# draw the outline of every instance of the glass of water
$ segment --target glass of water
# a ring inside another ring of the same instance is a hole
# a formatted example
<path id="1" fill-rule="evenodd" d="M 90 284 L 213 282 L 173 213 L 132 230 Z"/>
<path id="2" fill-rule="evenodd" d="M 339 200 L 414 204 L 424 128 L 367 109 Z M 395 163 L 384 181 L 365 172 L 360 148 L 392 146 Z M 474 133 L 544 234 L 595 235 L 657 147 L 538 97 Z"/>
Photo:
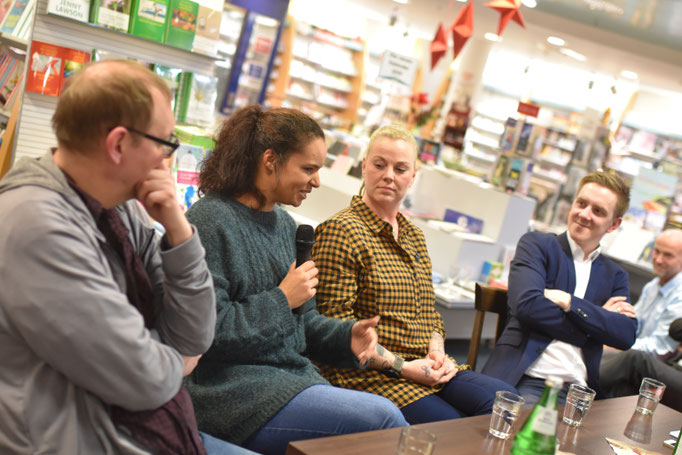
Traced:
<path id="1" fill-rule="evenodd" d="M 495 398 L 490 422 L 489 433 L 498 438 L 505 439 L 509 438 L 515 421 L 525 401 L 523 397 L 507 391 L 497 391 Z"/>
<path id="2" fill-rule="evenodd" d="M 650 378 L 643 378 L 640 388 L 638 401 L 635 410 L 645 415 L 653 415 L 658 403 L 662 397 L 666 388 L 665 384 L 657 380 Z"/>
<path id="3" fill-rule="evenodd" d="M 563 417 L 563 422 L 569 425 L 577 427 L 580 426 L 583 419 L 590 407 L 594 399 L 596 392 L 588 387 L 577 384 L 571 384 L 567 394 Z"/>
<path id="4" fill-rule="evenodd" d="M 399 441 L 398 450 L 398 455 L 431 455 L 433 452 L 436 440 L 436 436 L 428 431 L 409 426 L 402 429 Z"/>

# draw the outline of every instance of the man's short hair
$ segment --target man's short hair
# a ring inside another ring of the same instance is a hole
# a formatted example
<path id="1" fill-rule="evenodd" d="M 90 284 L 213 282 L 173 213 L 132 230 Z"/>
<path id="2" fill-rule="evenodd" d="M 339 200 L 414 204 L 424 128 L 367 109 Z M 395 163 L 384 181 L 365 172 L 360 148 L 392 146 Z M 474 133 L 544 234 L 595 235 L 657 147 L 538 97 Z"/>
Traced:
<path id="1" fill-rule="evenodd" d="M 150 123 L 154 106 L 151 89 L 158 89 L 170 102 L 171 92 L 165 81 L 157 75 L 138 63 L 130 60 L 111 60 L 89 64 L 68 79 L 60 96 L 52 121 L 53 129 L 57 137 L 59 146 L 85 154 L 97 147 L 111 129 L 118 126 L 128 126 L 145 132 Z"/>
<path id="2" fill-rule="evenodd" d="M 580 180 L 576 195 L 587 183 L 593 183 L 606 188 L 614 192 L 617 197 L 617 201 L 614 216 L 614 218 L 622 217 L 628 209 L 630 200 L 630 188 L 621 177 L 614 173 L 609 173 L 602 171 L 595 171 L 586 175 Z"/>

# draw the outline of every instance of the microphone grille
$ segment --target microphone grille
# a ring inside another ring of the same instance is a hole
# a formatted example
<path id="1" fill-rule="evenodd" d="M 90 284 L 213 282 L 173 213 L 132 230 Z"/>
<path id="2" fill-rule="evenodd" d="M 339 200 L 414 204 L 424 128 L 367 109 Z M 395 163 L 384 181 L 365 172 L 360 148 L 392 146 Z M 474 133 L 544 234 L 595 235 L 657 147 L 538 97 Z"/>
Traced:
<path id="1" fill-rule="evenodd" d="M 305 224 L 298 226 L 296 233 L 296 241 L 300 241 L 313 242 L 314 240 L 314 230 L 312 226 Z"/>

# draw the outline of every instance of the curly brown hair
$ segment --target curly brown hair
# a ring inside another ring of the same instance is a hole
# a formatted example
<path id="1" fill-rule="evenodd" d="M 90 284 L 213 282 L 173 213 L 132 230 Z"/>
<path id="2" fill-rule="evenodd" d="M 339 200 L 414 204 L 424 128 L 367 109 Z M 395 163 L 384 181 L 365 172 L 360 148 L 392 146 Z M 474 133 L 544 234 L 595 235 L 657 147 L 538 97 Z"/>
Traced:
<path id="1" fill-rule="evenodd" d="M 265 151 L 271 149 L 278 156 L 278 163 L 283 164 L 292 153 L 297 153 L 312 140 L 319 138 L 324 139 L 324 133 L 316 121 L 300 111 L 286 108 L 276 108 L 264 111 L 260 105 L 251 105 L 238 110 L 222 124 L 215 138 L 216 146 L 201 168 L 200 175 L 199 190 L 201 194 L 215 192 L 228 196 L 254 195 L 261 206 L 265 204 L 265 198 L 255 185 L 255 180 L 259 162 Z"/>

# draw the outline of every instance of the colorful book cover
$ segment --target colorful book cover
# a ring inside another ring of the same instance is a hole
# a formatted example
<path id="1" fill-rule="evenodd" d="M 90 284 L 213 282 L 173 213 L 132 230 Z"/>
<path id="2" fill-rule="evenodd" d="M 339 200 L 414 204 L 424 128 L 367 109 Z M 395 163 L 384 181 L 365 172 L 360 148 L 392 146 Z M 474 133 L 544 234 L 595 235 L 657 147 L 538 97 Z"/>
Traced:
<path id="1" fill-rule="evenodd" d="M 7 95 L 5 98 L 5 91 L 0 96 L 0 100 L 4 100 L 4 104 L 3 107 L 5 111 L 11 111 L 12 108 L 18 96 L 19 89 L 21 86 L 24 77 L 23 64 L 19 73 L 19 77 L 13 87 L 7 87 Z"/>
<path id="2" fill-rule="evenodd" d="M 65 80 L 68 76 L 81 67 L 90 60 L 90 54 L 86 52 L 37 41 L 33 41 L 31 46 L 30 63 L 30 67 L 27 75 L 26 86 L 26 91 L 34 92 L 54 96 L 58 96 Z"/>
<path id="3" fill-rule="evenodd" d="M 164 40 L 169 3 L 169 0 L 133 0 L 131 7 L 130 23 L 128 32 L 137 36 L 160 42 Z"/>
<path id="4" fill-rule="evenodd" d="M 189 50 L 192 50 L 196 29 L 198 9 L 199 7 L 196 2 L 189 0 L 171 0 L 170 5 L 170 16 L 167 25 L 165 39 L 165 43 L 174 46 Z"/>
<path id="5" fill-rule="evenodd" d="M 220 31 L 220 25 L 222 20 L 223 2 L 219 1 L 200 0 L 198 9 L 196 33 L 194 38 L 193 51 L 215 56 L 218 50 Z"/>
<path id="6" fill-rule="evenodd" d="M 13 0 L 12 4 L 2 23 L 0 27 L 0 33 L 5 33 L 10 35 L 14 34 L 15 27 L 16 27 L 24 12 L 29 6 L 29 0 Z"/>
<path id="7" fill-rule="evenodd" d="M 4 19 L 4 18 L 9 11 L 14 1 L 10 0 L 1 0 L 0 3 L 0 24 Z"/>
<path id="8" fill-rule="evenodd" d="M 16 90 L 16 87 L 20 85 L 23 78 L 24 70 L 24 62 L 20 60 L 9 67 L 5 78 L 3 74 L 3 81 L 0 87 L 0 102 L 3 106 L 9 103 L 11 94 Z"/>
<path id="9" fill-rule="evenodd" d="M 468 232 L 476 234 L 481 234 L 483 227 L 483 220 L 457 211 L 446 208 L 444 216 L 444 221 L 451 222 L 457 224 L 459 227 L 464 229 Z"/>
<path id="10" fill-rule="evenodd" d="M 90 54 L 82 51 L 68 48 L 63 48 L 63 68 L 60 89 L 60 94 L 67 79 L 74 73 L 81 69 L 84 65 L 90 61 Z"/>
<path id="11" fill-rule="evenodd" d="M 48 0 L 47 12 L 53 14 L 84 22 L 88 22 L 89 17 L 90 3 L 88 0 Z"/>
<path id="12" fill-rule="evenodd" d="M 90 22 L 115 30 L 128 32 L 130 19 L 131 4 L 131 0 L 93 0 L 90 12 Z"/>
<path id="13" fill-rule="evenodd" d="M 13 35 L 21 39 L 28 41 L 32 27 L 33 18 L 35 6 L 36 6 L 35 1 L 31 0 L 28 5 L 26 9 L 20 18 L 14 30 Z"/>

